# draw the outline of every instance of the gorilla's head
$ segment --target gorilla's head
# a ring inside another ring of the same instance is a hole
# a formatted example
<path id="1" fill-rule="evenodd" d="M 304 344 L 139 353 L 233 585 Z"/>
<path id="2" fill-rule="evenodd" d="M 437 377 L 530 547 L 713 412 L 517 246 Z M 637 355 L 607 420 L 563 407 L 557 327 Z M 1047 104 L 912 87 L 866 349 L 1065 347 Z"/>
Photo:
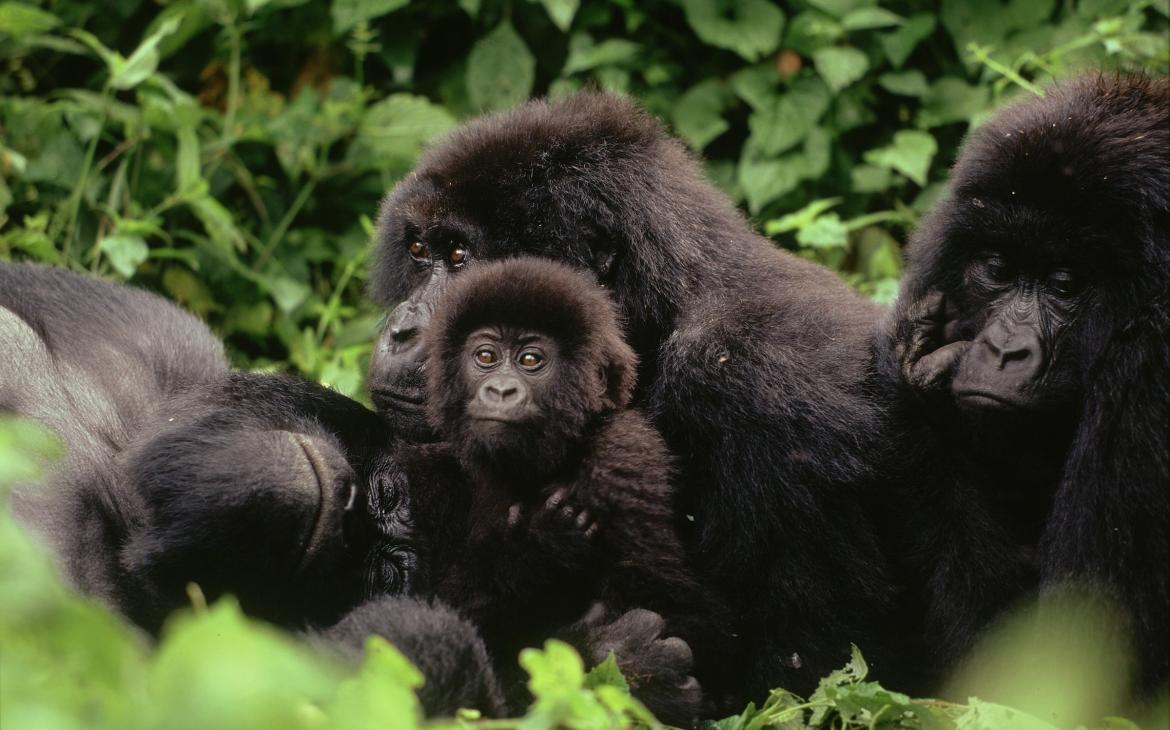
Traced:
<path id="1" fill-rule="evenodd" d="M 913 301 L 931 288 L 943 292 L 949 339 L 971 343 L 955 365 L 951 391 L 960 407 L 983 413 L 1043 413 L 1077 408 L 1099 356 L 1152 307 L 1166 307 L 1165 280 L 1170 258 L 1170 85 L 1142 78 L 1091 77 L 1051 90 L 1047 97 L 1008 108 L 973 134 L 955 167 L 949 197 L 924 224 L 911 246 L 905 301 Z"/>
<path id="2" fill-rule="evenodd" d="M 601 416 L 627 405 L 633 386 L 636 356 L 622 338 L 616 312 L 605 291 L 588 276 L 555 262 L 528 257 L 484 264 L 451 285 L 424 337 L 428 344 L 428 406 L 432 424 L 446 437 L 470 471 L 503 474 L 521 465 L 521 480 L 537 486 L 569 461 Z"/>
<path id="3" fill-rule="evenodd" d="M 734 254 L 738 241 L 751 234 L 725 198 L 704 181 L 698 165 L 681 144 L 666 135 L 660 124 L 628 99 L 588 92 L 557 102 L 532 101 L 508 113 L 480 118 L 465 126 L 423 157 L 416 169 L 392 191 L 381 206 L 371 293 L 390 313 L 372 359 L 369 383 L 374 402 L 404 436 L 422 440 L 430 433 L 425 416 L 424 361 L 419 335 L 449 282 L 488 260 L 524 255 L 551 258 L 592 273 L 597 281 L 611 290 L 637 349 L 654 347 L 682 301 L 715 271 L 742 268 L 751 256 Z M 717 245 L 712 245 L 711 229 L 720 231 Z"/>

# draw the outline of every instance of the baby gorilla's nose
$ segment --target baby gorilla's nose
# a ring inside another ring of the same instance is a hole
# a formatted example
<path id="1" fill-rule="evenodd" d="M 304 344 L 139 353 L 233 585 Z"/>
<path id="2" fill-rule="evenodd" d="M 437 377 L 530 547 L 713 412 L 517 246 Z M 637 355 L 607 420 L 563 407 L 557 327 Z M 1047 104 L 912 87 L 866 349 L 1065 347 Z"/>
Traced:
<path id="1" fill-rule="evenodd" d="M 480 397 L 487 403 L 502 405 L 515 405 L 523 400 L 525 390 L 522 384 L 516 377 L 499 377 L 487 380 L 481 388 Z"/>

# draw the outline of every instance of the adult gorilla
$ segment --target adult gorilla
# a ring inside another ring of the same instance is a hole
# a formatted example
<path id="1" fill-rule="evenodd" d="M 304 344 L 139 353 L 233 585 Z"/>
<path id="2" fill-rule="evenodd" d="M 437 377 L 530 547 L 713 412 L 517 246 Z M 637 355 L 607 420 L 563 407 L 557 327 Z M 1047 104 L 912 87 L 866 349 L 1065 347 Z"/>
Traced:
<path id="1" fill-rule="evenodd" d="M 907 551 L 915 560 L 935 665 L 945 669 L 1003 609 L 1028 594 L 1067 581 L 1098 585 L 1125 611 L 1144 689 L 1153 689 L 1170 679 L 1170 419 L 1170 81 L 1122 77 L 1082 79 L 1004 111 L 973 134 L 954 170 L 950 196 L 927 218 L 908 250 L 908 274 L 884 344 L 888 374 L 897 385 L 915 449 L 906 480 L 906 510 L 925 514 Z"/>
<path id="2" fill-rule="evenodd" d="M 474 120 L 428 154 L 383 202 L 376 242 L 372 295 L 392 311 L 372 359 L 370 385 L 375 403 L 402 433 L 427 440 L 420 335 L 448 281 L 479 261 L 525 254 L 554 258 L 593 272 L 614 296 L 641 364 L 634 404 L 650 415 L 681 461 L 680 523 L 689 531 L 696 559 L 737 612 L 737 628 L 757 651 L 743 666 L 757 696 L 770 684 L 808 690 L 818 675 L 842 663 L 854 641 L 885 670 L 879 643 L 892 601 L 892 590 L 860 500 L 884 448 L 882 415 L 861 392 L 870 335 L 878 313 L 830 272 L 779 250 L 755 232 L 728 200 L 703 178 L 698 163 L 653 118 L 628 100 L 589 92 L 558 102 L 531 101 L 510 113 Z"/>

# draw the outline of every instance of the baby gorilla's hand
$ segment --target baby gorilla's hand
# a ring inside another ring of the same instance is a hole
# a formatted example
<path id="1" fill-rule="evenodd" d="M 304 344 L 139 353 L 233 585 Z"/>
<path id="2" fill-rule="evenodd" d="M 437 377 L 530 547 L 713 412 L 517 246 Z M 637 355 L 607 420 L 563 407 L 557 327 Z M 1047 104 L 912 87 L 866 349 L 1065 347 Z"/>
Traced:
<path id="1" fill-rule="evenodd" d="M 600 528 L 591 511 L 572 496 L 567 488 L 561 487 L 553 490 L 552 494 L 529 514 L 521 503 L 513 504 L 509 510 L 508 521 L 509 530 L 526 540 L 532 541 L 539 553 L 551 558 L 564 567 L 580 565 L 592 554 L 596 537 Z"/>

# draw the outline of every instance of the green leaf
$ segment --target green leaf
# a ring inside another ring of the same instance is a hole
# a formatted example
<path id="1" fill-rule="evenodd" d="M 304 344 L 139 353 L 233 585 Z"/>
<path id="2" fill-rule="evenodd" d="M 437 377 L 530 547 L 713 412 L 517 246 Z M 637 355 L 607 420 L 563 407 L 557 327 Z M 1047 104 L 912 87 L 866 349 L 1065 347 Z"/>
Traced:
<path id="1" fill-rule="evenodd" d="M 785 19 L 783 12 L 772 3 L 765 0 L 682 0 L 687 21 L 698 37 L 708 44 L 734 51 L 748 61 L 755 61 L 776 49 L 780 41 Z"/>
<path id="2" fill-rule="evenodd" d="M 42 477 L 44 464 L 65 454 L 64 448 L 56 436 L 38 423 L 0 414 L 0 494 L 5 488 L 18 483 L 27 483 Z"/>
<path id="3" fill-rule="evenodd" d="M 795 156 L 779 159 L 752 160 L 746 155 L 740 161 L 737 172 L 738 180 L 742 188 L 750 210 L 753 214 L 758 212 L 766 205 L 796 188 L 801 180 L 801 167 Z"/>
<path id="4" fill-rule="evenodd" d="M 892 93 L 905 96 L 918 97 L 925 95 L 929 90 L 929 85 L 923 73 L 917 70 L 910 70 L 902 72 L 890 72 L 883 74 L 878 78 L 878 82 L 881 87 Z"/>
<path id="5" fill-rule="evenodd" d="M 117 67 L 111 78 L 110 83 L 113 88 L 121 90 L 132 89 L 153 74 L 157 68 L 159 57 L 158 45 L 163 39 L 176 31 L 181 23 L 181 18 L 175 17 L 160 24 L 151 35 L 147 37 L 123 63 L 115 64 Z"/>
<path id="6" fill-rule="evenodd" d="M 477 108 L 487 110 L 497 110 L 511 107 L 526 99 L 531 92 L 535 76 L 535 59 L 509 21 L 504 20 L 492 31 L 477 42 L 470 52 L 465 78 L 465 82 L 471 102 Z"/>
<path id="7" fill-rule="evenodd" d="M 148 258 L 149 249 L 145 241 L 138 235 L 115 234 L 101 238 L 97 248 L 104 253 L 116 271 L 124 278 L 128 279 L 134 275 L 139 265 Z"/>
<path id="8" fill-rule="evenodd" d="M 730 125 L 722 116 L 728 101 L 729 93 L 719 81 L 712 79 L 698 83 L 683 94 L 675 104 L 673 111 L 673 118 L 676 130 L 696 151 L 700 151 L 709 143 L 726 131 Z"/>
<path id="9" fill-rule="evenodd" d="M 528 686 L 535 698 L 539 699 L 561 695 L 584 687 L 585 678 L 584 665 L 579 655 L 567 644 L 558 640 L 549 640 L 545 642 L 543 650 L 525 649 L 520 654 L 519 663 L 530 675 Z"/>
<path id="10" fill-rule="evenodd" d="M 830 47 L 819 49 L 813 53 L 813 60 L 817 71 L 834 92 L 838 92 L 863 77 L 869 66 L 868 59 L 864 53 L 856 48 L 846 47 Z"/>
<path id="11" fill-rule="evenodd" d="M 920 186 L 925 186 L 927 173 L 931 162 L 937 150 L 937 144 L 934 137 L 930 133 L 914 130 L 904 130 L 896 133 L 892 144 L 886 147 L 869 151 L 864 154 L 865 161 L 870 164 L 894 170 L 908 177 Z"/>
<path id="12" fill-rule="evenodd" d="M 803 140 L 828 108 L 831 100 L 829 91 L 819 79 L 807 75 L 794 83 L 788 92 L 779 97 L 769 106 L 750 115 L 748 124 L 751 134 L 748 144 L 748 148 L 765 156 L 773 156 L 794 146 Z"/>
<path id="13" fill-rule="evenodd" d="M 927 93 L 923 96 L 922 105 L 916 120 L 917 125 L 924 128 L 929 128 L 955 122 L 968 122 L 991 107 L 991 89 L 987 86 L 969 84 L 962 79 L 951 77 L 944 77 L 934 82 Z"/>
<path id="14" fill-rule="evenodd" d="M 772 236 L 801 229 L 809 225 L 822 214 L 841 203 L 842 198 L 827 198 L 813 201 L 794 213 L 787 214 L 778 219 L 770 220 L 765 223 L 764 230 L 766 235 Z"/>
<path id="15" fill-rule="evenodd" d="M 850 12 L 842 18 L 842 26 L 849 31 L 879 28 L 900 25 L 905 22 L 905 18 L 881 7 L 865 7 Z"/>
<path id="16" fill-rule="evenodd" d="M 377 18 L 404 7 L 409 4 L 409 0 L 333 0 L 331 10 L 333 25 L 333 31 L 335 35 L 342 35 L 362 21 Z"/>
<path id="17" fill-rule="evenodd" d="M 808 4 L 821 10 L 837 18 L 841 18 L 854 11 L 862 7 L 876 4 L 876 0 L 808 0 Z"/>
<path id="18" fill-rule="evenodd" d="M 574 34 L 570 39 L 568 58 L 561 73 L 565 76 L 605 66 L 631 65 L 637 62 L 642 53 L 642 46 L 629 40 L 615 38 L 596 43 L 590 35 L 582 32 Z"/>
<path id="19" fill-rule="evenodd" d="M 571 26 L 580 4 L 580 0 L 540 0 L 552 22 L 563 32 L 567 32 Z"/>
<path id="20" fill-rule="evenodd" d="M 366 640 L 365 661 L 357 675 L 342 682 L 327 714 L 336 726 L 353 730 L 376 730 L 387 728 L 410 730 L 421 726 L 423 717 L 422 709 L 415 692 L 423 683 L 423 676 L 400 652 L 381 637 L 375 635 Z"/>
<path id="21" fill-rule="evenodd" d="M 836 213 L 830 213 L 818 218 L 810 224 L 800 229 L 795 237 L 801 247 L 816 249 L 844 249 L 848 247 L 848 230 Z"/>
<path id="22" fill-rule="evenodd" d="M 629 686 L 617 663 L 615 654 L 611 651 L 605 660 L 591 669 L 586 675 L 584 685 L 588 689 L 596 689 L 603 686 L 608 686 L 617 688 L 628 694 Z"/>
<path id="23" fill-rule="evenodd" d="M 176 189 L 180 194 L 193 189 L 202 181 L 200 157 L 200 142 L 194 125 L 188 125 L 180 128 L 177 132 Z"/>
<path id="24" fill-rule="evenodd" d="M 867 193 L 878 192 L 888 189 L 892 183 L 892 177 L 889 169 L 868 165 L 856 165 L 850 169 L 851 183 L 851 189 L 858 193 Z"/>
<path id="25" fill-rule="evenodd" d="M 61 20 L 54 15 L 46 11 L 28 4 L 16 2 L 5 2 L 0 4 L 0 34 L 6 34 L 18 39 L 24 36 L 43 33 L 53 29 L 61 24 Z"/>
<path id="26" fill-rule="evenodd" d="M 924 13 L 911 16 L 901 27 L 892 32 L 880 35 L 878 39 L 887 58 L 895 68 L 900 68 L 905 62 L 920 42 L 931 35 L 936 26 L 936 19 L 934 15 Z"/>
<path id="27" fill-rule="evenodd" d="M 422 97 L 405 94 L 392 94 L 368 108 L 359 126 L 356 138 L 348 150 L 347 159 L 359 168 L 381 170 L 396 176 L 404 173 L 412 167 L 425 145 L 455 126 L 455 119 L 447 110 Z"/>
<path id="28" fill-rule="evenodd" d="M 730 80 L 731 87 L 737 95 L 751 106 L 753 110 L 758 111 L 775 102 L 779 95 L 779 77 L 775 64 L 766 62 L 743 68 L 734 74 Z"/>

